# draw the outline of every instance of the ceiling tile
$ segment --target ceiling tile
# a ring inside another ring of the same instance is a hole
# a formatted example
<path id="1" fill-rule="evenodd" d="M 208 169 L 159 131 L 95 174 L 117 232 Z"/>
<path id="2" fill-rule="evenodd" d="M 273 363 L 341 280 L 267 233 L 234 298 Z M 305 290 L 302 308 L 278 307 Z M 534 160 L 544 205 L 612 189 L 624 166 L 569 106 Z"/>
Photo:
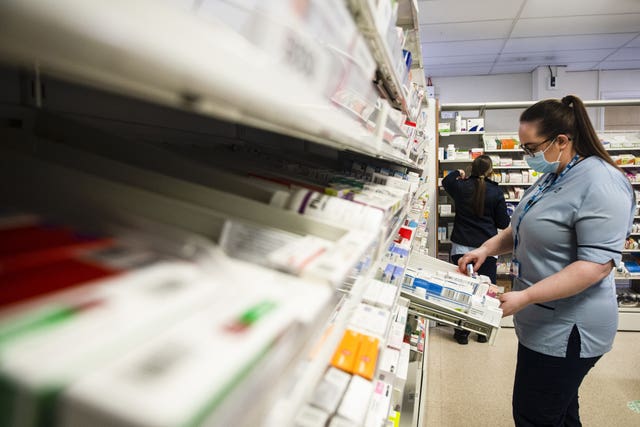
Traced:
<path id="1" fill-rule="evenodd" d="M 604 70 L 627 69 L 640 69 L 640 60 L 631 60 L 629 61 L 605 61 L 601 63 L 597 67 L 597 69 Z"/>
<path id="2" fill-rule="evenodd" d="M 484 75 L 488 74 L 491 68 L 491 64 L 486 64 L 484 65 L 462 66 L 451 67 L 453 66 L 439 67 L 425 67 L 425 72 L 426 76 L 436 77 L 449 76 L 477 75 Z"/>
<path id="3" fill-rule="evenodd" d="M 618 15 L 583 16 L 521 19 L 516 23 L 512 33 L 512 37 L 531 37 L 563 35 L 595 34 L 636 32 L 640 31 L 640 13 L 636 14 Z"/>
<path id="4" fill-rule="evenodd" d="M 513 53 L 503 54 L 498 57 L 498 63 L 502 64 L 515 63 L 534 63 L 548 65 L 566 65 L 572 62 L 598 62 L 603 60 L 609 55 L 615 52 L 615 49 L 596 49 L 594 50 L 572 50 L 552 52 L 529 52 L 523 51 L 519 53 Z"/>
<path id="5" fill-rule="evenodd" d="M 598 64 L 598 62 L 572 62 L 567 65 L 566 71 L 586 71 L 594 69 Z"/>
<path id="6" fill-rule="evenodd" d="M 635 39 L 634 39 L 628 44 L 624 47 L 640 47 L 640 34 L 638 34 Z"/>
<path id="7" fill-rule="evenodd" d="M 461 64 L 484 63 L 493 64 L 496 55 L 459 55 L 455 56 L 424 56 L 424 63 L 428 65 L 434 65 L 457 64 Z"/>
<path id="8" fill-rule="evenodd" d="M 492 21 L 483 21 L 462 23 L 423 25 L 420 26 L 421 39 L 425 42 L 435 42 L 454 41 L 504 38 L 508 35 L 512 24 L 512 20 L 494 20 Z"/>
<path id="9" fill-rule="evenodd" d="M 640 1 L 636 0 L 595 1 L 575 0 L 528 0 L 521 15 L 521 18 L 542 17 L 592 15 L 634 13 L 640 13 Z"/>
<path id="10" fill-rule="evenodd" d="M 517 53 L 524 50 L 529 51 L 558 51 L 576 49 L 590 49 L 617 48 L 632 40 L 636 33 L 624 33 L 622 34 L 580 35 L 576 36 L 530 37 L 532 38 L 512 38 L 508 40 L 504 48 L 503 52 L 508 53 Z"/>
<path id="11" fill-rule="evenodd" d="M 636 60 L 640 60 L 640 46 L 635 48 L 624 48 L 619 50 L 611 56 L 607 58 L 607 61 L 613 61 Z"/>
<path id="12" fill-rule="evenodd" d="M 450 0 L 438 0 L 434 1 L 421 2 L 419 5 L 419 23 L 424 24 L 477 21 L 486 20 L 506 19 L 513 20 L 516 16 L 521 6 L 523 0 L 513 0 L 509 1 L 499 0 L 486 0 L 482 1 L 472 0 L 456 0 L 455 7 L 452 7 Z"/>
<path id="13" fill-rule="evenodd" d="M 493 40 L 473 40 L 450 42 L 426 43 L 422 43 L 421 49 L 422 47 L 423 56 L 446 56 L 450 55 L 471 53 L 476 54 L 496 54 L 500 52 L 504 43 L 504 39 L 495 39 Z"/>
<path id="14" fill-rule="evenodd" d="M 533 71 L 533 70 L 538 67 L 534 64 L 496 64 L 491 71 L 491 74 L 499 74 L 520 73 L 529 73 Z"/>

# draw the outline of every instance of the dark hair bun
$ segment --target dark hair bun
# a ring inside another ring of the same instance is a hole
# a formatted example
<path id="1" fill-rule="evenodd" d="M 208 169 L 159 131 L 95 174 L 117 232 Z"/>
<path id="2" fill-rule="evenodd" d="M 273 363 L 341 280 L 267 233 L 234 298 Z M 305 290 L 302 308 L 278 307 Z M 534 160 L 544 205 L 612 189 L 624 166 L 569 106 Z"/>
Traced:
<path id="1" fill-rule="evenodd" d="M 574 103 L 575 99 L 575 96 L 571 95 L 566 95 L 568 96 L 563 97 L 561 101 L 564 105 L 569 106 L 570 106 Z"/>

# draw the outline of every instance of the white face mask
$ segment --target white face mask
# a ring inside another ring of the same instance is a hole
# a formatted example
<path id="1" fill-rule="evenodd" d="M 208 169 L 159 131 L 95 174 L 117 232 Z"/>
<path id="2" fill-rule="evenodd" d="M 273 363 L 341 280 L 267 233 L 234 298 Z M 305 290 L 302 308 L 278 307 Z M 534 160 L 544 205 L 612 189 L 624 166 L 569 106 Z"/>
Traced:
<path id="1" fill-rule="evenodd" d="M 560 152 L 557 161 L 551 162 L 547 161 L 543 154 L 556 142 L 555 138 L 554 141 L 544 151 L 536 152 L 533 156 L 525 155 L 525 159 L 530 167 L 534 170 L 541 173 L 556 173 L 560 164 L 559 159 L 561 155 Z"/>

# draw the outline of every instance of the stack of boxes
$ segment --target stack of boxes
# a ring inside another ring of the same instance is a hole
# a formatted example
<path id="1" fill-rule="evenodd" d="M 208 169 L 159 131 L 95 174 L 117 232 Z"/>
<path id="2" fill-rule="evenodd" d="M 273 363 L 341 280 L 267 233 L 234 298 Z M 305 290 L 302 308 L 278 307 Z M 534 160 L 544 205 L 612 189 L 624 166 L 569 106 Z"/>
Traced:
<path id="1" fill-rule="evenodd" d="M 477 278 L 451 272 L 443 272 L 429 273 L 408 268 L 403 286 L 425 299 L 461 312 L 495 326 L 499 325 L 502 314 L 500 307 L 500 302 L 497 298 L 497 288 L 482 277 Z"/>

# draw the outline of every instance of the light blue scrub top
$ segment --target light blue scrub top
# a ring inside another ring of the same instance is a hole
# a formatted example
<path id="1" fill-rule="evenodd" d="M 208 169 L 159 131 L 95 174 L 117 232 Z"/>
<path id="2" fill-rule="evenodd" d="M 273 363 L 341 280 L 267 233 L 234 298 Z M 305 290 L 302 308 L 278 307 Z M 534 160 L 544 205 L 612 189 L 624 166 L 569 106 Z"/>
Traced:
<path id="1" fill-rule="evenodd" d="M 514 255 L 520 264 L 520 277 L 514 280 L 514 290 L 522 290 L 555 273 L 577 260 L 583 260 L 601 264 L 613 261 L 616 266 L 620 264 L 625 240 L 631 229 L 635 207 L 634 192 L 627 178 L 612 166 L 596 156 L 591 156 L 576 164 L 535 203 L 523 217 L 519 232 L 519 243 Z M 610 275 L 574 296 L 540 304 L 532 304 L 514 315 L 514 325 L 520 343 L 530 349 L 550 356 L 565 357 L 570 333 L 574 325 L 578 327 L 581 338 L 581 358 L 600 356 L 611 349 L 618 323 L 618 311 L 613 270 Z M 512 218 L 513 235 L 515 240 L 516 227 L 525 205 L 535 192 L 537 185 L 533 185 L 525 193 Z M 544 176 L 538 182 L 543 182 Z"/>

